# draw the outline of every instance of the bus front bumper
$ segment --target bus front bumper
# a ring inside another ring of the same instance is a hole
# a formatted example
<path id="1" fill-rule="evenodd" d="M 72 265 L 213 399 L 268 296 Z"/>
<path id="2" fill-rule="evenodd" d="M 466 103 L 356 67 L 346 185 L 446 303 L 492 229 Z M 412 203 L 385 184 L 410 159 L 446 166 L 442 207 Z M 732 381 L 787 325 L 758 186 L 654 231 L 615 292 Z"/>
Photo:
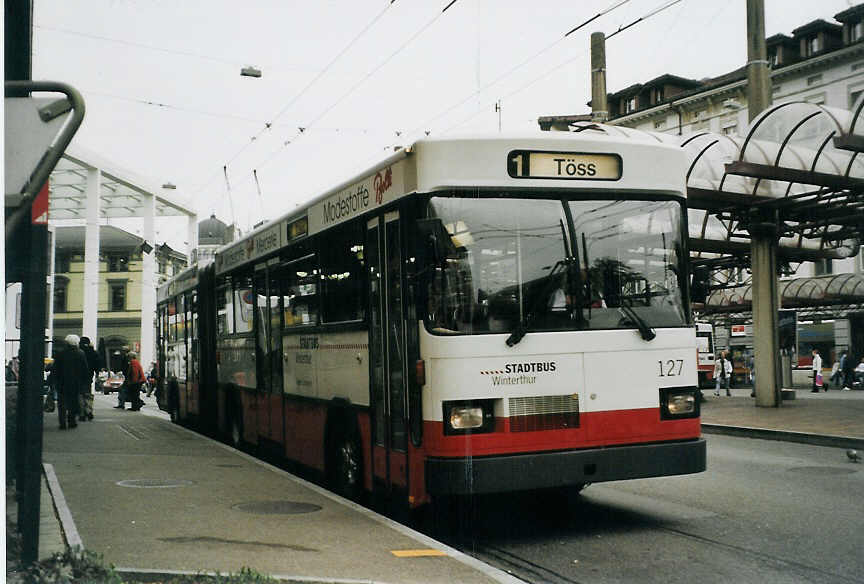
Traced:
<path id="1" fill-rule="evenodd" d="M 588 483 L 697 473 L 706 470 L 706 441 L 701 438 L 692 441 L 618 446 L 579 450 L 467 458 L 430 458 L 426 463 L 427 492 L 432 495 L 457 495 L 491 493 L 560 487 Z"/>

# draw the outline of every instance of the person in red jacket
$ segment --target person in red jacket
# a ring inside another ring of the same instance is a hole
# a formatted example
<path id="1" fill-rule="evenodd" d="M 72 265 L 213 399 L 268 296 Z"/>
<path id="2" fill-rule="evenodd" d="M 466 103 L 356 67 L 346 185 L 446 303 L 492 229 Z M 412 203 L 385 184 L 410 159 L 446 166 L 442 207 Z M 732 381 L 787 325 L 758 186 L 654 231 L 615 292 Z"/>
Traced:
<path id="1" fill-rule="evenodd" d="M 129 376 L 126 380 L 126 399 L 132 404 L 130 410 L 133 411 L 139 411 L 144 404 L 140 397 L 140 393 L 142 386 L 146 380 L 142 367 L 135 352 L 130 352 L 129 357 L 130 361 L 129 366 Z"/>

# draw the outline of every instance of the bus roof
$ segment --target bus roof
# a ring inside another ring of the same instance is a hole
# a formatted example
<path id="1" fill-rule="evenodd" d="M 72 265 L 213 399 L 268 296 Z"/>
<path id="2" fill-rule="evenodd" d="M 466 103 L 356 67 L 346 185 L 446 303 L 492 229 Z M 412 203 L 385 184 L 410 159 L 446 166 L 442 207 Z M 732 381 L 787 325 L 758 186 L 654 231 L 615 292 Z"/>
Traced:
<path id="1" fill-rule="evenodd" d="M 664 143 L 652 134 L 640 133 L 624 136 L 619 132 L 608 131 L 602 126 L 593 126 L 579 132 L 524 132 L 516 134 L 467 135 L 423 139 L 393 154 L 362 173 L 334 187 L 300 207 L 275 220 L 262 225 L 240 239 L 216 250 L 215 270 L 218 274 L 265 256 L 295 239 L 317 233 L 416 192 L 427 193 L 457 189 L 512 190 L 523 189 L 570 189 L 592 192 L 611 190 L 622 193 L 651 192 L 685 196 L 687 160 L 684 151 L 675 145 Z"/>

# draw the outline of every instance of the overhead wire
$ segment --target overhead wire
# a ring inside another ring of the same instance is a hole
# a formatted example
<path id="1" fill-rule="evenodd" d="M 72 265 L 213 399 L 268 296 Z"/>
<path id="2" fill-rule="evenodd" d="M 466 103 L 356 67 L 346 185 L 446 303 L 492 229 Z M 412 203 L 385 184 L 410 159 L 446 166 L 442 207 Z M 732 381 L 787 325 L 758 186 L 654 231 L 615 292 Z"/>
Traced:
<path id="1" fill-rule="evenodd" d="M 266 122 L 263 128 L 231 156 L 225 164 L 227 166 L 237 159 L 244 151 L 262 135 L 267 131 L 271 129 L 273 122 L 279 118 L 291 107 L 319 80 L 331 69 L 336 62 L 350 50 L 356 43 L 361 38 L 384 16 L 391 7 L 395 4 L 396 0 L 392 0 L 356 35 L 352 39 L 309 83 L 284 106 L 280 109 L 270 122 Z M 216 174 L 213 174 L 192 195 L 196 195 L 206 189 L 215 178 Z"/>
<path id="2" fill-rule="evenodd" d="M 286 139 L 261 162 L 255 167 L 262 168 L 267 166 L 280 154 L 282 150 L 300 137 L 316 123 L 339 105 L 358 88 L 386 65 L 409 45 L 440 19 L 458 0 L 451 0 L 446 6 L 409 38 L 386 58 L 345 92 L 334 102 L 304 126 L 298 127 L 296 132 L 290 138 Z"/>
<path id="3" fill-rule="evenodd" d="M 597 19 L 611 12 L 630 1 L 631 0 L 619 0 L 609 7 L 601 11 L 595 15 L 574 27 L 562 36 L 501 74 L 492 81 L 477 90 L 462 100 L 454 104 L 412 129 L 408 134 L 413 135 L 419 130 L 424 129 L 431 123 L 437 120 L 451 112 L 491 87 L 495 85 L 503 79 L 550 50 L 562 42 L 573 33 L 578 31 Z"/>
<path id="4" fill-rule="evenodd" d="M 95 91 L 81 89 L 81 93 L 86 96 L 90 95 L 103 97 L 164 109 L 173 110 L 205 116 L 237 120 L 241 122 L 256 123 L 267 123 L 265 119 L 245 117 L 223 112 L 214 112 L 166 103 L 154 100 L 141 99 Z M 372 128 L 368 128 L 344 126 L 340 127 L 332 126 L 316 126 L 315 131 L 325 131 L 337 133 L 360 133 L 367 134 L 378 130 Z M 287 122 L 280 124 L 270 124 L 274 128 L 280 128 L 297 127 L 295 123 Z"/>
<path id="5" fill-rule="evenodd" d="M 305 126 L 308 128 L 312 126 L 318 121 L 329 113 L 340 104 L 358 88 L 370 78 L 379 71 L 408 46 L 412 42 L 437 22 L 449 8 L 450 8 L 459 0 L 451 0 L 440 12 L 413 35 L 376 67 L 368 73 L 344 93 L 330 106 Z"/>
<path id="6" fill-rule="evenodd" d="M 649 18 L 663 11 L 672 6 L 681 2 L 683 0 L 670 0 L 670 1 L 628 24 L 628 25 L 621 27 L 610 35 L 606 35 L 605 39 L 607 40 Z"/>
<path id="7" fill-rule="evenodd" d="M 508 98 L 521 92 L 545 78 L 562 67 L 586 57 L 588 53 L 584 52 L 572 58 L 562 62 L 525 84 L 505 95 L 504 98 Z M 621 26 L 613 33 L 605 37 L 606 40 L 654 16 L 676 4 L 680 3 L 683 0 L 671 0 L 625 26 Z M 456 128 L 461 126 L 473 119 L 480 114 L 487 110 L 488 105 L 477 110 L 468 117 L 444 130 L 443 135 Z"/>
<path id="8" fill-rule="evenodd" d="M 206 116 L 223 118 L 252 123 L 261 123 L 263 120 L 241 116 L 233 114 L 221 112 L 213 112 L 175 105 L 158 101 L 141 98 L 134 98 L 101 92 L 82 89 L 82 94 L 99 96 L 138 104 L 196 114 Z"/>
<path id="9" fill-rule="evenodd" d="M 77 36 L 90 39 L 103 41 L 160 52 L 190 57 L 231 65 L 243 65 L 239 62 L 220 58 L 209 55 L 174 49 L 170 49 L 142 43 L 109 37 L 62 28 L 36 24 L 32 28 Z"/>

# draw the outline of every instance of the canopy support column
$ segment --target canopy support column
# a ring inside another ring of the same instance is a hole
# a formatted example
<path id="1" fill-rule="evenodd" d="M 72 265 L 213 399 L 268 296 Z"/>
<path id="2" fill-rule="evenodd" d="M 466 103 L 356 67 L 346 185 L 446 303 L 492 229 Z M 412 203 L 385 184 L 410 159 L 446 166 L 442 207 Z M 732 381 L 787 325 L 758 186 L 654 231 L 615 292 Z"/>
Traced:
<path id="1" fill-rule="evenodd" d="M 150 364 L 153 360 L 155 339 L 154 331 L 156 312 L 155 250 L 155 220 L 156 198 L 153 194 L 143 197 L 143 232 L 144 244 L 150 246 L 150 251 L 146 253 L 142 252 L 142 278 L 140 362 L 148 373 Z"/>
<path id="2" fill-rule="evenodd" d="M 779 357 L 777 271 L 776 252 L 777 220 L 774 212 L 753 214 L 750 225 L 751 247 L 753 330 L 753 340 L 755 356 L 755 373 L 754 388 L 757 407 L 779 407 L 781 403 L 781 394 L 778 382 L 780 378 L 778 364 Z"/>
<path id="3" fill-rule="evenodd" d="M 83 303 L 83 336 L 89 337 L 93 345 L 97 345 L 98 339 L 99 276 L 100 252 L 99 231 L 100 197 L 102 177 L 101 170 L 97 168 L 87 169 L 86 196 L 85 260 L 84 270 Z"/>

